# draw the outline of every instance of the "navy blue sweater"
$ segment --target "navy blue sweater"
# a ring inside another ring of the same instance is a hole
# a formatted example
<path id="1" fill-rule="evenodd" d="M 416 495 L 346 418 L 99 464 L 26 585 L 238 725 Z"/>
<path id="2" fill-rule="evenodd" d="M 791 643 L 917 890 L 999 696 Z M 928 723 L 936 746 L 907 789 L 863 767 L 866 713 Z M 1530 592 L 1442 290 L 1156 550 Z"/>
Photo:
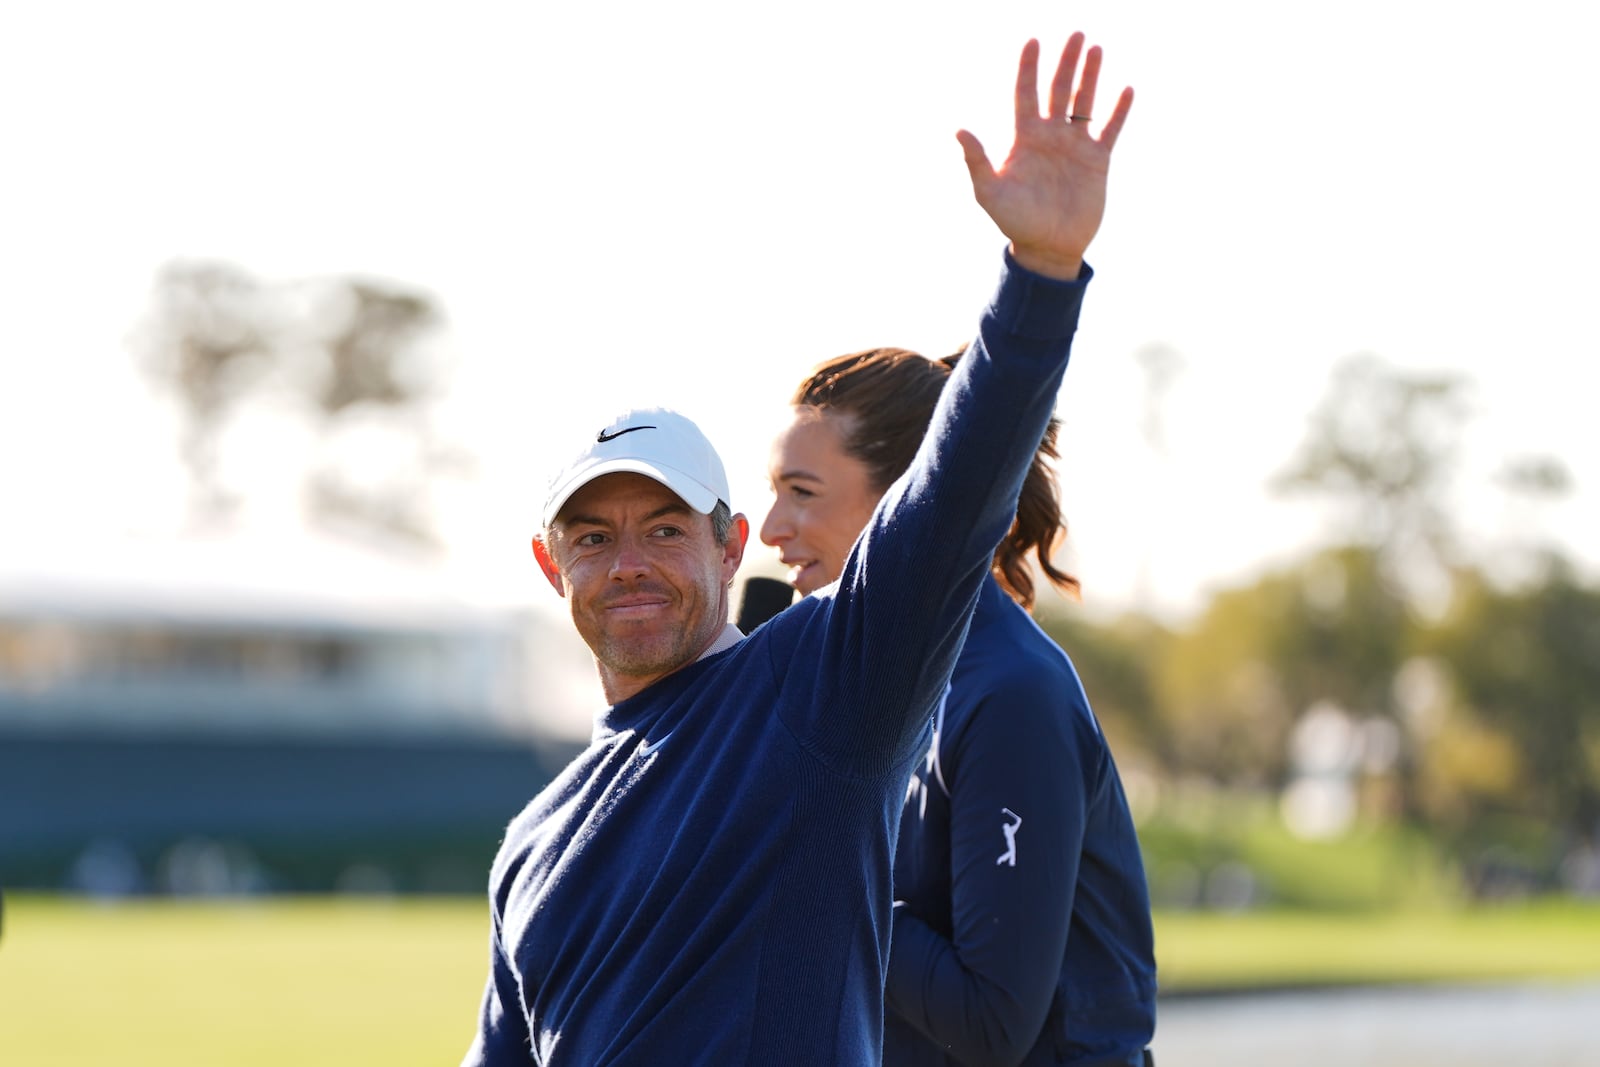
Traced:
<path id="1" fill-rule="evenodd" d="M 1031 275 L 1008 259 L 999 290 L 981 320 L 978 338 L 947 386 L 918 459 L 885 496 L 828 594 L 806 598 L 729 650 L 689 665 L 601 713 L 587 749 L 513 820 L 491 870 L 490 970 L 477 1035 L 464 1064 L 876 1065 L 880 1060 L 892 900 L 892 859 L 911 767 L 927 749 L 932 713 L 948 682 L 994 547 L 1009 525 L 1023 477 L 1054 405 L 1089 271 L 1070 284 Z"/>
<path id="2" fill-rule="evenodd" d="M 947 697 L 938 714 L 934 745 L 908 793 L 895 869 L 897 899 L 888 982 L 884 1067 L 995 1067 L 1020 1064 L 1138 1064 L 1154 1029 L 1156 984 L 1148 893 L 1138 841 L 1115 764 L 1069 658 L 991 578 L 983 591 Z"/>

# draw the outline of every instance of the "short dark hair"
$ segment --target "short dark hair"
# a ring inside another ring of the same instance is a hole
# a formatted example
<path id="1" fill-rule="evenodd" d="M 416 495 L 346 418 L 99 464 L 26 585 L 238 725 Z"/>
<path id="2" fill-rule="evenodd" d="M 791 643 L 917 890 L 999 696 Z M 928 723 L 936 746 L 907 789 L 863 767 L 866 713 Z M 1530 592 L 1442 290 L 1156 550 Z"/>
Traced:
<path id="1" fill-rule="evenodd" d="M 944 387 L 965 348 L 937 362 L 905 348 L 874 348 L 834 358 L 819 365 L 794 393 L 791 404 L 844 416 L 839 427 L 846 453 L 866 465 L 873 488 L 881 494 L 911 465 Z M 1049 558 L 1067 531 L 1051 464 L 1059 458 L 1056 443 L 1059 421 L 1052 417 L 1027 472 L 1013 524 L 996 550 L 991 569 L 1002 586 L 1023 608 L 1031 608 L 1035 599 L 1034 582 L 1025 556 L 1033 552 L 1050 583 L 1072 596 L 1079 596 L 1080 582 L 1053 564 Z"/>
<path id="2" fill-rule="evenodd" d="M 733 518 L 730 506 L 725 502 L 718 499 L 709 515 L 713 534 L 717 544 L 726 546 L 732 536 Z"/>

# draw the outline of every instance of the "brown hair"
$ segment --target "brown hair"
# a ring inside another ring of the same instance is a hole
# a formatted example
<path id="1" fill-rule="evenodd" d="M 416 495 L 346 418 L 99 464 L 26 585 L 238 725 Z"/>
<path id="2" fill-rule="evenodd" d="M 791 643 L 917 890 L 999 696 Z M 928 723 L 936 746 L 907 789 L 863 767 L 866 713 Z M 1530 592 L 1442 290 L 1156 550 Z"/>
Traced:
<path id="1" fill-rule="evenodd" d="M 791 404 L 847 416 L 839 426 L 846 452 L 866 466 L 875 491 L 881 493 L 909 467 L 924 436 L 941 392 L 965 348 L 937 362 L 903 348 L 876 348 L 838 357 L 819 365 L 796 390 Z M 1049 557 L 1067 532 L 1051 464 L 1059 458 L 1056 443 L 1059 421 L 1052 417 L 1026 474 L 1013 524 L 996 550 L 991 569 L 1006 592 L 1025 608 L 1032 609 L 1035 585 L 1026 557 L 1033 552 L 1050 583 L 1077 598 L 1080 584 L 1075 577 L 1053 565 Z"/>

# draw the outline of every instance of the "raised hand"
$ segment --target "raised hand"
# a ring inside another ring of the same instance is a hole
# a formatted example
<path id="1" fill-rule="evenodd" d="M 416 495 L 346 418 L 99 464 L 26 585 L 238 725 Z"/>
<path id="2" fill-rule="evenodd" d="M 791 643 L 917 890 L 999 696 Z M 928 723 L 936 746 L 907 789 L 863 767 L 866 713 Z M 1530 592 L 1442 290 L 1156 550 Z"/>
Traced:
<path id="1" fill-rule="evenodd" d="M 1084 253 L 1097 231 L 1103 215 L 1110 154 L 1132 107 L 1133 90 L 1125 87 L 1097 138 L 1090 131 L 1102 53 L 1097 45 L 1084 52 L 1084 34 L 1075 32 L 1066 44 L 1051 85 L 1048 113 L 1040 114 L 1038 87 L 1039 42 L 1030 39 L 1020 57 L 1015 95 L 1015 139 L 1003 165 L 994 168 L 977 138 L 965 129 L 959 132 L 976 199 L 1010 241 L 1013 257 L 1025 267 L 1050 277 L 1077 278 Z"/>

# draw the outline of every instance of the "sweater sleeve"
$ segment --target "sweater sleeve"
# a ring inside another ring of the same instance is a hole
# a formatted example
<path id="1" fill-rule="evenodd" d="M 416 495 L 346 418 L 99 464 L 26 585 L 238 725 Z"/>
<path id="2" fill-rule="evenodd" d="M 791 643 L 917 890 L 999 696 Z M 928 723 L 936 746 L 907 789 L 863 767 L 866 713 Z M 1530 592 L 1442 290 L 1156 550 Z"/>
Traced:
<path id="1" fill-rule="evenodd" d="M 498 909 L 492 908 L 495 929 L 490 938 L 491 966 L 480 1010 L 479 1027 L 472 1044 L 462 1061 L 461 1067 L 500 1067 L 504 1065 L 527 1065 L 536 1062 L 525 1018 L 519 1004 L 517 979 L 500 945 Z"/>
<path id="2" fill-rule="evenodd" d="M 787 723 L 828 764 L 851 775 L 876 775 L 903 764 L 914 754 L 935 702 L 947 684 L 995 547 L 1011 524 L 1023 479 L 1055 405 L 1090 270 L 1086 264 L 1077 280 L 1064 282 L 1032 274 L 1007 255 L 998 290 L 981 317 L 978 334 L 947 383 L 913 464 L 885 494 L 846 561 L 829 610 L 818 614 L 803 641 L 817 643 L 821 684 L 812 722 Z"/>
<path id="3" fill-rule="evenodd" d="M 1095 768 L 1074 738 L 1072 716 L 1062 710 L 1063 695 L 1047 674 L 1003 679 L 981 699 L 958 738 L 940 754 L 950 792 L 951 931 L 948 939 L 904 907 L 896 908 L 886 998 L 888 1008 L 967 1067 L 995 1067 L 1020 1063 L 1040 1037 L 1060 979 Z"/>

